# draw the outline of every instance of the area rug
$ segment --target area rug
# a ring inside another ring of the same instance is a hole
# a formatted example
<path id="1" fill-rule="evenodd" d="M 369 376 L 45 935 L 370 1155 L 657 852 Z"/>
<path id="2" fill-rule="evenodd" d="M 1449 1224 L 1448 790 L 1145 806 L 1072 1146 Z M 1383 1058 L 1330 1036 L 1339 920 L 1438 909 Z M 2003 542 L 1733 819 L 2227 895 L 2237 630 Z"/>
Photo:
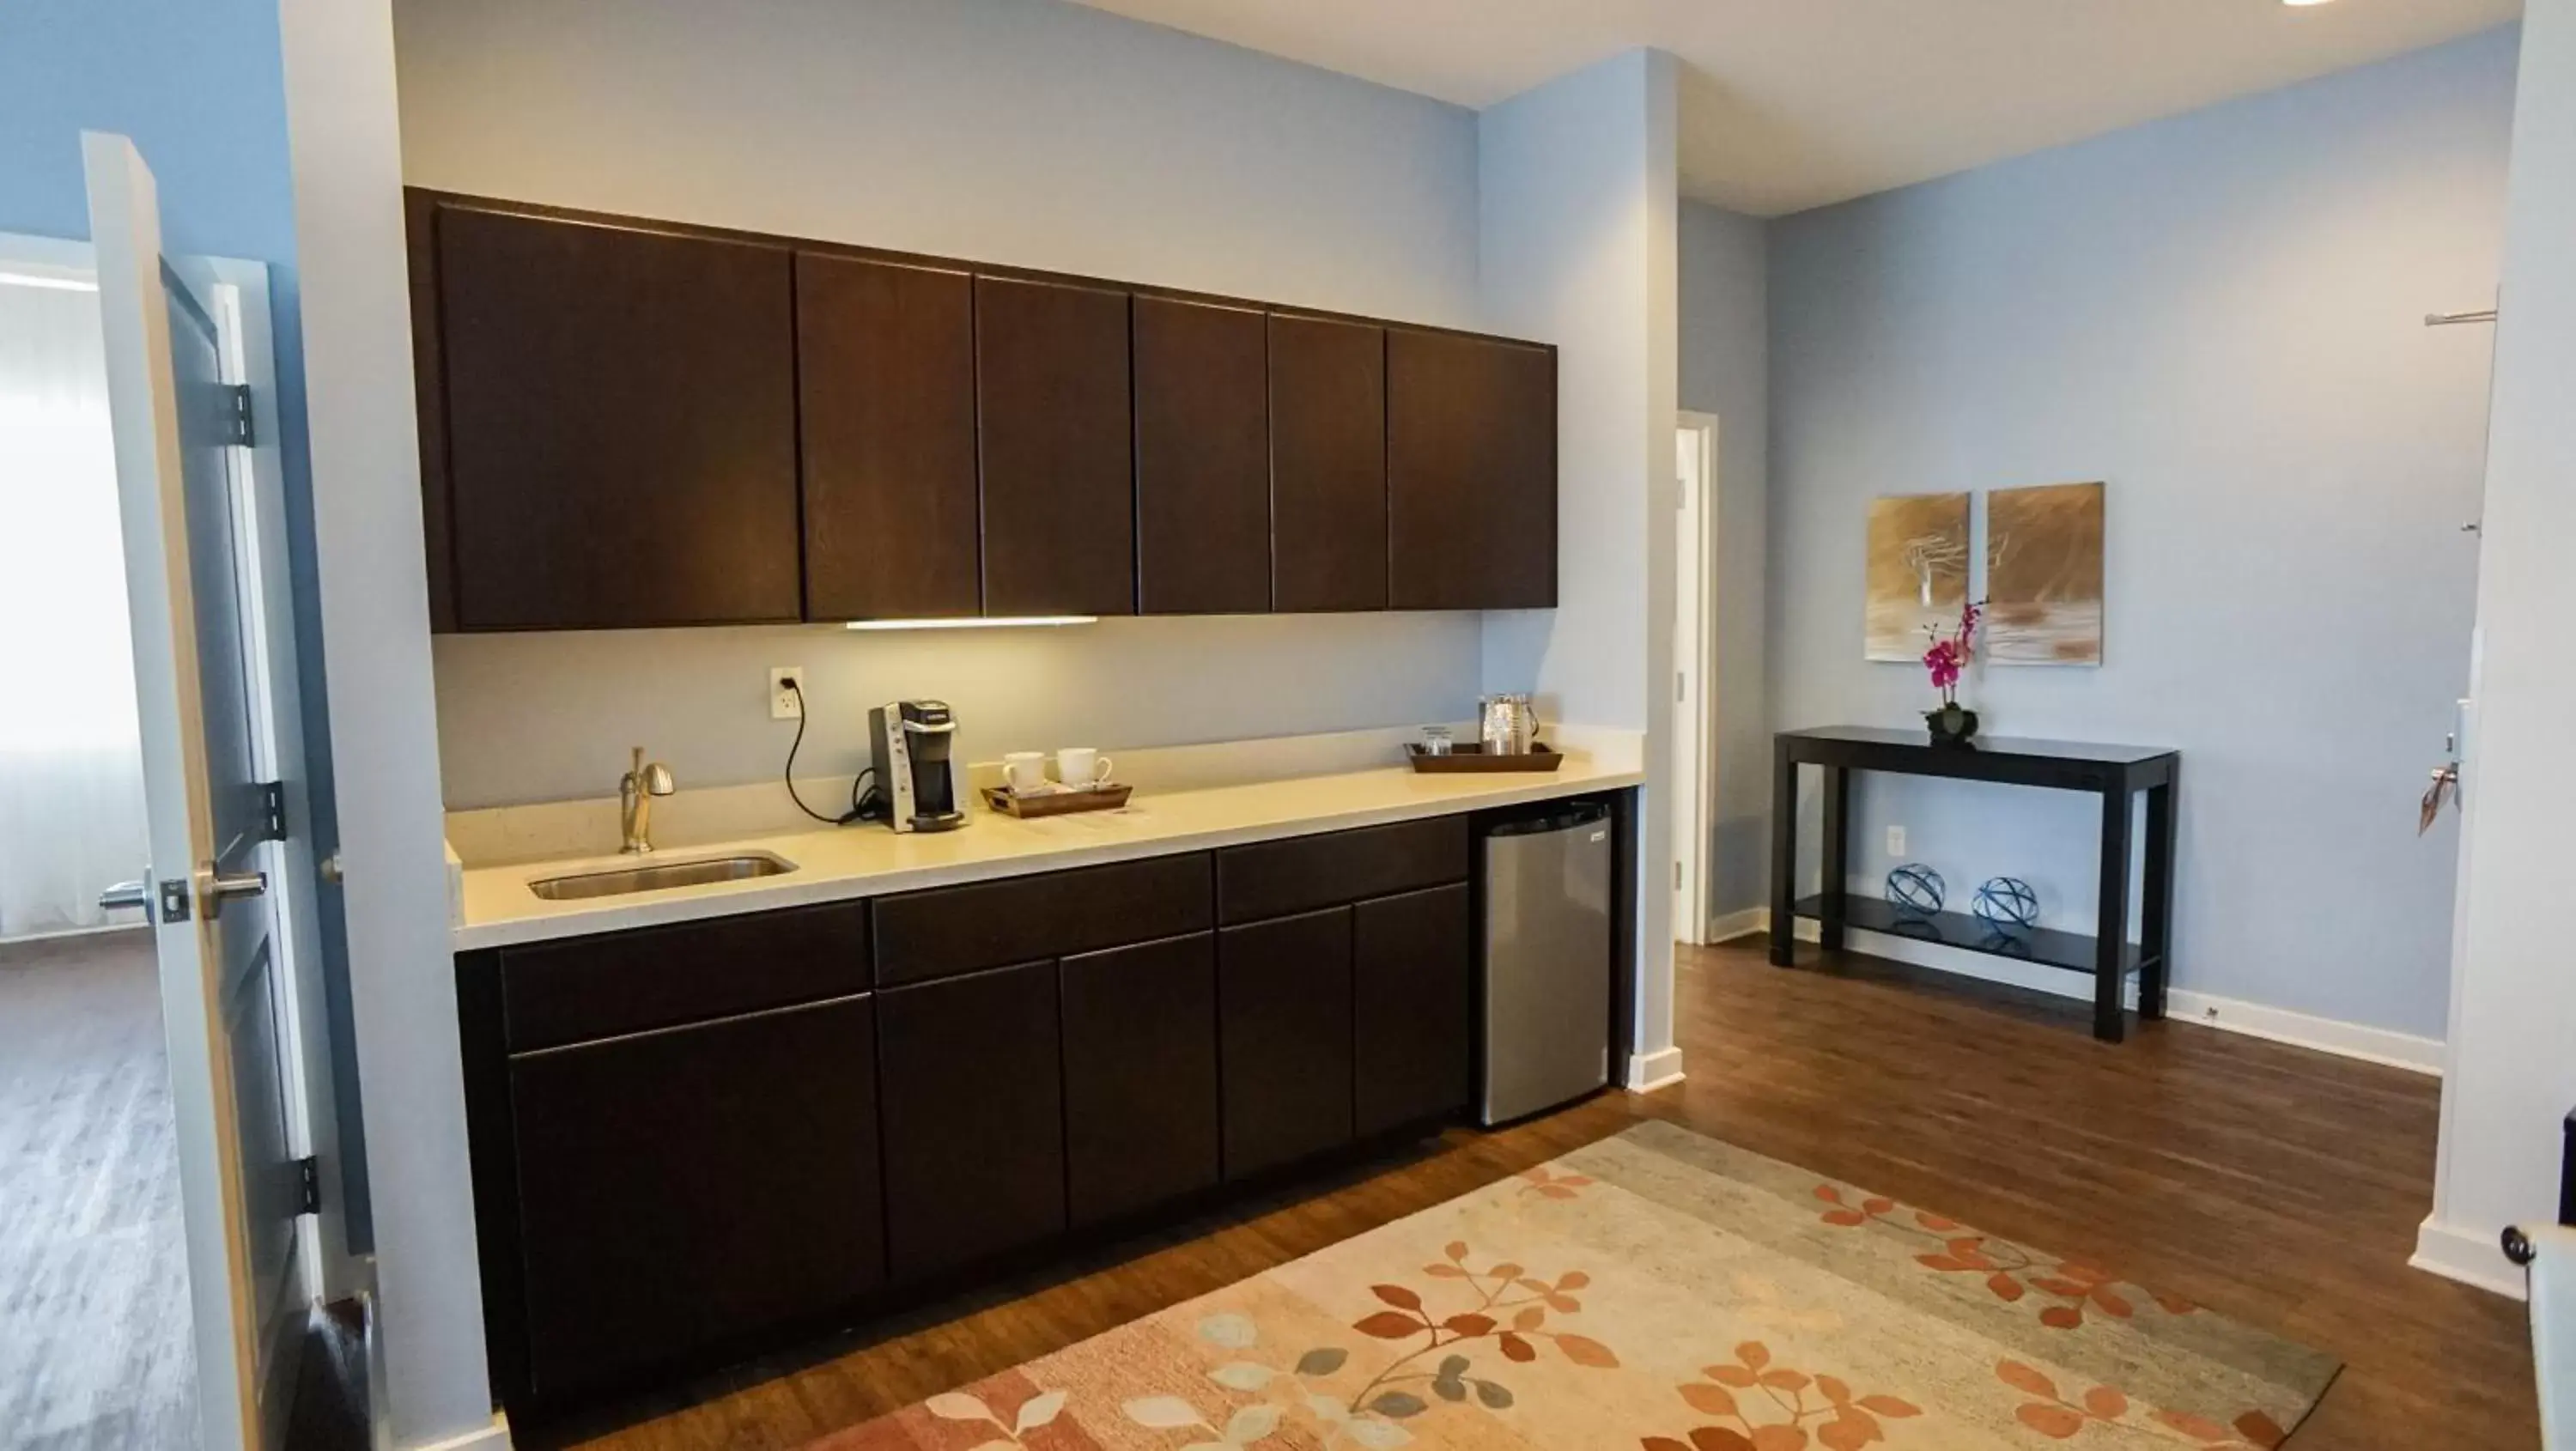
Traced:
<path id="1" fill-rule="evenodd" d="M 2039 1446 L 2273 1448 L 2309 1413 L 2339 1367 L 2331 1357 L 2115 1279 L 2101 1268 L 2004 1241 L 1944 1218 L 1660 1122 L 1649 1122 L 1536 1169 L 985 1380 L 815 1443 L 815 1451 L 991 1451 L 1005 1447 L 1224 1451 L 1238 1447 L 1617 1448 L 1648 1451 L 1938 1451 Z"/>

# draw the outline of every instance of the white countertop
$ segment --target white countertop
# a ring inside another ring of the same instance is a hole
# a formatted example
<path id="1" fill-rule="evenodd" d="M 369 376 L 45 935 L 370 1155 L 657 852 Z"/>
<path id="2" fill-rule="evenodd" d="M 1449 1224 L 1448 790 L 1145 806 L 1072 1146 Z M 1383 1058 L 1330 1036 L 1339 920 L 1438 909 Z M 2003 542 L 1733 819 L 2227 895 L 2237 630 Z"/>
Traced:
<path id="1" fill-rule="evenodd" d="M 465 868 L 454 948 L 463 951 L 833 901 L 1401 821 L 1640 785 L 1643 774 L 1570 754 L 1556 773 L 1421 774 L 1399 767 L 1178 792 L 1137 793 L 1126 809 L 1024 821 L 977 809 L 964 829 L 938 834 L 898 834 L 872 824 L 734 839 L 660 851 L 642 860 L 663 863 L 768 852 L 795 864 L 795 871 L 769 877 L 563 902 L 541 901 L 527 887 L 535 879 L 638 865 L 638 858 L 609 855 Z"/>

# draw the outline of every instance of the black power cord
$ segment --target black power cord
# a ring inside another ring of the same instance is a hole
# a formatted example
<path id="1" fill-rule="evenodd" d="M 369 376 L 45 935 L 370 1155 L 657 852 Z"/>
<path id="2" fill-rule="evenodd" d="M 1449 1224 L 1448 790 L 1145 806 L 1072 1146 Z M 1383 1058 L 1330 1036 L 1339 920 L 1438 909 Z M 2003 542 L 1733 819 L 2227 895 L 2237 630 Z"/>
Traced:
<path id="1" fill-rule="evenodd" d="M 793 782 L 793 766 L 805 732 L 807 711 L 800 683 L 790 678 L 779 683 L 795 696 L 797 704 L 797 728 L 781 775 L 792 801 L 811 819 L 840 827 L 864 820 L 883 819 L 886 813 L 883 792 L 873 785 L 862 791 L 862 784 L 876 773 L 873 765 L 861 769 L 853 779 L 849 809 L 836 818 L 814 810 L 802 800 Z"/>

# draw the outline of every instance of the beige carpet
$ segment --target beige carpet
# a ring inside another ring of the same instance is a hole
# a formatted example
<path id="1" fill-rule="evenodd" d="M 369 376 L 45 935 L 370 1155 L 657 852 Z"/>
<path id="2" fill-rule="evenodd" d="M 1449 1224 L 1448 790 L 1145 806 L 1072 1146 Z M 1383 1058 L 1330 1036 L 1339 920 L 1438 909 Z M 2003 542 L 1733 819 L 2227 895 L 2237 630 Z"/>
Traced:
<path id="1" fill-rule="evenodd" d="M 1857 1451 L 2049 1446 L 2267 1448 L 2281 1444 L 2339 1369 L 2331 1358 L 2109 1275 L 1662 1123 L 1648 1123 L 1544 1166 L 976 1384 L 816 1442 L 815 1451 L 1105 1447 L 1208 1451 L 1237 1447 L 1641 1448 L 1651 1451 Z"/>

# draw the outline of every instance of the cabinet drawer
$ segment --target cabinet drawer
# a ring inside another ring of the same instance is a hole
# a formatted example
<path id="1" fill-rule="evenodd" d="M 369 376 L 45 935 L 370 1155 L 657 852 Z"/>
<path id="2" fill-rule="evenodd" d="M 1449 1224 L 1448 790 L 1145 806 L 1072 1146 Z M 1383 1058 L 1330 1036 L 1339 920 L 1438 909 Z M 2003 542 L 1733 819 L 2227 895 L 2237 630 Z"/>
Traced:
<path id="1" fill-rule="evenodd" d="M 847 902 L 501 949 L 506 1045 L 518 1052 L 846 995 L 869 987 L 867 903 Z"/>
<path id="2" fill-rule="evenodd" d="M 1224 849 L 1217 857 L 1219 916 L 1223 923 L 1236 924 L 1465 880 L 1469 870 L 1468 818 L 1451 816 Z"/>
<path id="3" fill-rule="evenodd" d="M 880 899 L 875 905 L 874 928 L 878 981 L 890 985 L 1075 954 L 1206 930 L 1211 926 L 1210 861 L 1204 852 L 933 890 Z"/>

